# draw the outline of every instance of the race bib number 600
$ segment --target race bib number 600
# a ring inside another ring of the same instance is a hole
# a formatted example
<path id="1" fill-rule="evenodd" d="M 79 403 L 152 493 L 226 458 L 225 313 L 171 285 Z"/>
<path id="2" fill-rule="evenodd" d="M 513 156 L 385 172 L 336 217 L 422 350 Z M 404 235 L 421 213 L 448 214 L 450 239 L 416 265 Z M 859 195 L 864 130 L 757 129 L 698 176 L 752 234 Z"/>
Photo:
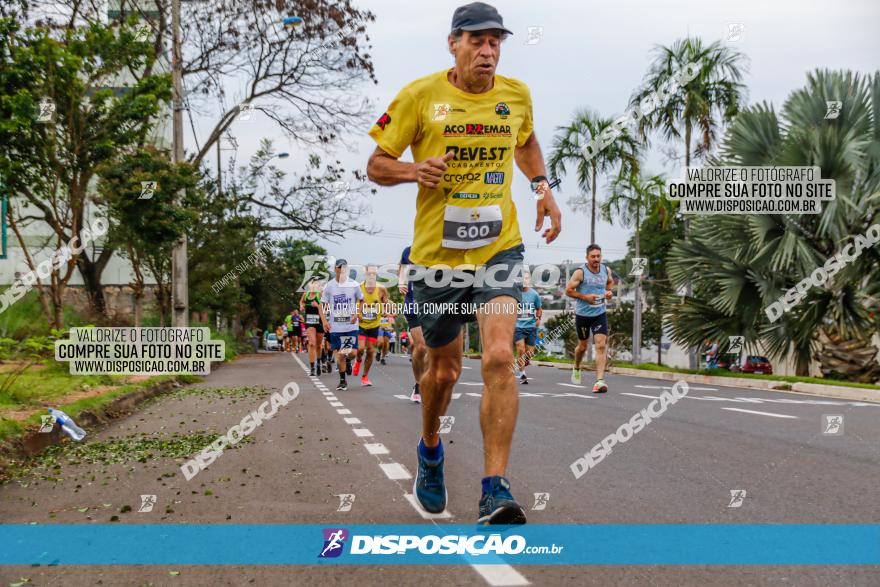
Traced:
<path id="1" fill-rule="evenodd" d="M 460 249 L 469 249 L 481 247 L 490 244 L 499 238 L 502 228 L 502 215 L 500 206 L 460 207 L 461 206 L 446 205 L 444 216 L 442 246 L 447 248 Z"/>

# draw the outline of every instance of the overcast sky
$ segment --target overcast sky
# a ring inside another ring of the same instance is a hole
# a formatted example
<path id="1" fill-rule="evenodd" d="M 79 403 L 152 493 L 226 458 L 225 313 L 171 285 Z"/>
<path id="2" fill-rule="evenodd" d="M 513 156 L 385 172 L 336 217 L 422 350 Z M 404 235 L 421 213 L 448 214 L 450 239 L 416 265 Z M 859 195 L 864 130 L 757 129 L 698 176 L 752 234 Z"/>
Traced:
<path id="1" fill-rule="evenodd" d="M 694 0 L 582 1 L 532 0 L 493 2 L 514 34 L 503 44 L 498 73 L 522 80 L 530 86 L 534 105 L 535 129 L 546 156 L 556 127 L 567 124 L 576 108 L 589 107 L 608 117 L 623 114 L 633 89 L 639 85 L 650 61 L 652 46 L 668 45 L 687 34 L 701 36 L 706 43 L 721 39 L 748 56 L 745 80 L 749 104 L 768 100 L 778 108 L 790 92 L 804 85 L 806 73 L 817 68 L 850 69 L 866 74 L 878 69 L 880 50 L 880 2 L 876 0 L 776 0 L 698 1 Z M 365 133 L 402 86 L 419 77 L 453 65 L 445 43 L 453 11 L 462 1 L 368 0 L 356 4 L 375 13 L 376 21 L 369 29 L 378 86 L 366 82 L 359 90 L 374 102 L 375 115 L 347 138 L 351 151 L 341 149 L 336 155 L 349 168 L 364 168 L 375 143 Z M 339 242 L 319 241 L 332 255 L 346 258 L 350 264 L 397 262 L 402 248 L 411 242 L 417 188 L 414 183 L 392 188 L 381 188 L 370 199 L 372 215 L 364 221 L 381 229 L 380 235 L 361 235 Z M 525 177 L 517 170 L 512 192 L 519 214 L 528 263 L 557 262 L 567 259 L 581 259 L 589 237 L 589 217 L 570 210 L 564 202 L 578 191 L 571 170 L 556 195 L 563 212 L 563 233 L 549 248 L 534 232 L 535 207 Z M 601 222 L 597 227 L 597 238 L 609 260 L 623 257 L 631 230 Z M 237 158 L 241 163 L 254 152 L 261 134 L 256 126 L 234 128 L 240 147 Z M 654 173 L 678 174 L 654 146 L 645 170 Z M 538 44 L 526 45 L 528 27 L 543 27 L 543 37 Z M 744 24 L 741 40 L 727 41 L 729 23 Z M 292 149 L 290 158 L 279 162 L 294 169 L 304 156 Z M 412 160 L 409 150 L 402 159 Z"/>

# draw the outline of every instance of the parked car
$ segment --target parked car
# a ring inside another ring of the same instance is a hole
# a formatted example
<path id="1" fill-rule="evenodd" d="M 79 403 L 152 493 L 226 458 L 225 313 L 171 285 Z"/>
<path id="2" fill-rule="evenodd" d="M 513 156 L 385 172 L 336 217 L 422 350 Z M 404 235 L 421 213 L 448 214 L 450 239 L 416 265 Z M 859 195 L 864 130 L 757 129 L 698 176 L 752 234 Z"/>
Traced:
<path id="1" fill-rule="evenodd" d="M 281 346 L 278 339 L 277 335 L 274 333 L 270 333 L 265 341 L 265 350 L 272 350 L 276 351 L 281 350 Z"/>
<path id="2" fill-rule="evenodd" d="M 729 369 L 734 372 L 761 374 L 773 374 L 773 368 L 768 358 L 761 356 L 747 356 L 741 365 L 734 365 Z"/>

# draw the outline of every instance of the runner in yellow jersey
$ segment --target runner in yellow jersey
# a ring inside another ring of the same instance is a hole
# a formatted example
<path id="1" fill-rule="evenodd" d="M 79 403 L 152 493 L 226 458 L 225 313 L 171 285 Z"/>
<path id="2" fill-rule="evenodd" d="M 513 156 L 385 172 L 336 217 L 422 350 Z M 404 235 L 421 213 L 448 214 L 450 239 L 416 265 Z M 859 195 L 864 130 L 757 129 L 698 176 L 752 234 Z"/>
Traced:
<path id="1" fill-rule="evenodd" d="M 369 132 L 378 145 L 367 165 L 368 178 L 385 187 L 410 182 L 418 183 L 414 237 L 410 258 L 413 264 L 430 268 L 412 283 L 428 353 L 427 369 L 419 382 L 422 399 L 422 438 L 417 449 L 418 471 L 413 491 L 424 510 L 436 513 L 446 508 L 443 447 L 439 435 L 440 419 L 446 412 L 454 385 L 461 373 L 463 323 L 475 319 L 463 304 L 475 304 L 483 348 L 481 368 L 484 385 L 480 410 L 485 452 L 479 523 L 525 523 L 524 509 L 512 496 L 505 473 L 518 411 L 518 394 L 512 371 L 513 354 L 511 345 L 521 292 L 517 284 L 524 250 L 512 193 L 514 161 L 528 180 L 544 186 L 546 172 L 541 150 L 533 130 L 532 104 L 529 89 L 522 81 L 495 74 L 502 42 L 509 33 L 495 8 L 479 1 L 455 9 L 447 42 L 455 67 L 422 77 L 403 88 Z M 548 183 L 535 202 L 537 215 L 534 230 L 540 232 L 548 216 L 552 225 L 541 234 L 549 245 L 561 231 L 561 216 Z M 415 162 L 398 161 L 407 148 L 411 149 Z M 451 308 L 425 313 L 424 308 Z M 449 282 L 450 267 L 457 269 Z"/>
<path id="2" fill-rule="evenodd" d="M 378 266 L 368 265 L 366 269 L 365 281 L 360 285 L 363 295 L 363 300 L 359 301 L 359 327 L 357 355 L 352 374 L 357 376 L 360 371 L 362 358 L 363 360 L 363 374 L 360 379 L 363 386 L 373 386 L 368 376 L 374 357 L 377 341 L 381 317 L 386 309 L 389 299 L 387 289 L 377 283 Z"/>
<path id="3" fill-rule="evenodd" d="M 386 313 L 381 317 L 379 325 L 379 342 L 380 364 L 386 365 L 386 358 L 389 351 L 390 342 L 393 335 L 394 334 L 393 325 L 394 316 Z"/>

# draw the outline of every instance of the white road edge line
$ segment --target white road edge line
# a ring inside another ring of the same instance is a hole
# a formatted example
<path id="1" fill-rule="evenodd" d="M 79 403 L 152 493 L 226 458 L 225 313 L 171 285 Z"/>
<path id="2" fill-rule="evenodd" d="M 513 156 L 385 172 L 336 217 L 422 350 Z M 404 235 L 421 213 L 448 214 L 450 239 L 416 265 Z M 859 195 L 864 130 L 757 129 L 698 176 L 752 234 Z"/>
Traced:
<path id="1" fill-rule="evenodd" d="M 791 419 L 798 419 L 798 417 L 789 415 L 771 413 L 744 409 L 727 407 L 724 407 L 720 409 L 731 411 L 741 412 L 746 413 L 780 418 Z"/>

